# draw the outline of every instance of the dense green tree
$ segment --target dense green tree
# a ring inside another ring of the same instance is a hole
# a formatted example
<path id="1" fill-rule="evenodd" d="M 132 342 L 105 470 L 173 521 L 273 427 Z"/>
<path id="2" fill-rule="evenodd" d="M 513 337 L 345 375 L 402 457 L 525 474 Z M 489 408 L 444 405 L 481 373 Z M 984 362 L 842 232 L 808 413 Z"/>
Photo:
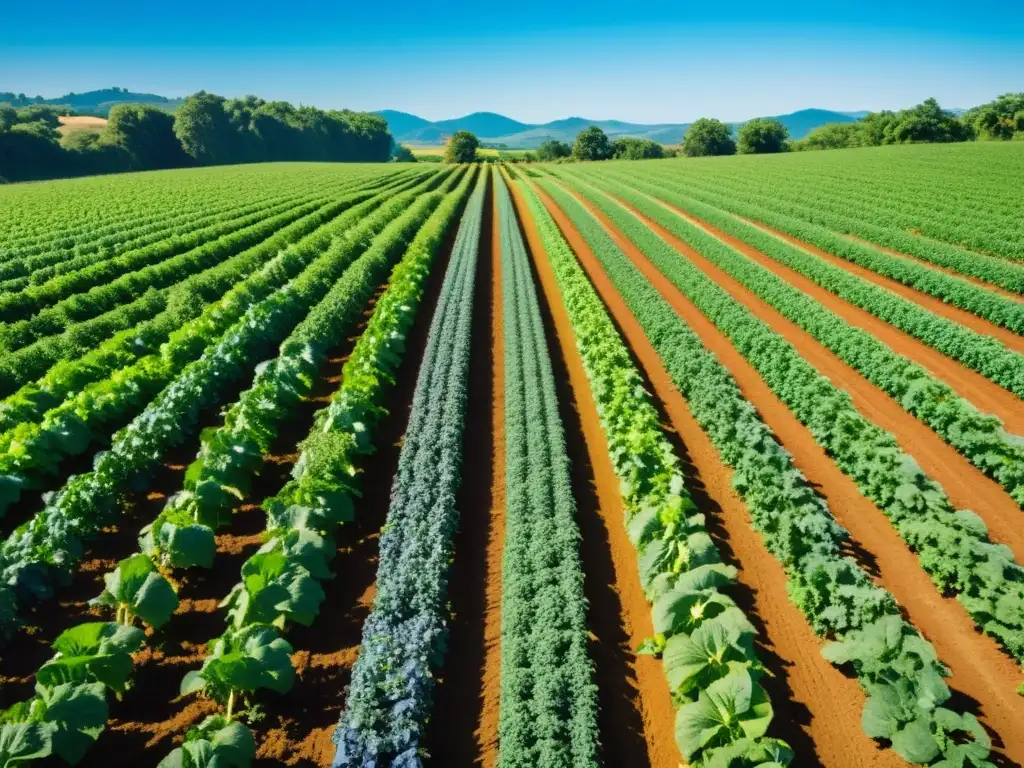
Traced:
<path id="1" fill-rule="evenodd" d="M 66 111 L 56 107 L 44 105 L 34 105 L 21 108 L 17 110 L 18 118 L 18 122 L 23 123 L 42 123 L 50 128 L 57 129 L 60 125 L 60 116 Z"/>
<path id="2" fill-rule="evenodd" d="M 543 142 L 535 151 L 536 158 L 541 161 L 551 161 L 570 156 L 572 152 L 572 147 L 567 143 L 552 139 Z"/>
<path id="3" fill-rule="evenodd" d="M 391 158 L 393 162 L 417 162 L 417 159 L 410 148 L 400 145 L 396 145 Z"/>
<path id="4" fill-rule="evenodd" d="M 600 127 L 592 125 L 579 132 L 573 144 L 572 155 L 576 160 L 606 160 L 612 156 L 612 148 L 608 137 Z"/>
<path id="5" fill-rule="evenodd" d="M 120 104 L 112 108 L 100 139 L 103 143 L 123 149 L 131 160 L 131 167 L 135 170 L 144 170 L 180 167 L 186 159 L 174 130 L 175 119 L 171 114 L 151 106 L 127 104 Z"/>
<path id="6" fill-rule="evenodd" d="M 724 123 L 714 118 L 700 118 L 689 127 L 685 134 L 682 146 L 683 154 L 690 157 L 731 155 L 736 153 L 736 143 L 733 139 L 729 127 Z"/>
<path id="7" fill-rule="evenodd" d="M 777 120 L 769 118 L 755 118 L 742 125 L 739 130 L 738 139 L 738 151 L 742 154 L 758 154 L 783 152 L 787 150 L 788 131 L 784 125 Z"/>
<path id="8" fill-rule="evenodd" d="M 0 104 L 0 132 L 8 130 L 19 121 L 17 112 L 13 107 L 4 104 Z"/>
<path id="9" fill-rule="evenodd" d="M 973 138 L 971 128 L 951 113 L 943 110 L 934 98 L 930 98 L 921 104 L 899 113 L 898 118 L 892 126 L 888 134 L 886 143 L 958 142 Z"/>
<path id="10" fill-rule="evenodd" d="M 664 158 L 663 146 L 649 139 L 626 137 L 612 141 L 612 154 L 615 159 L 628 159 L 632 160 Z"/>
<path id="11" fill-rule="evenodd" d="M 477 158 L 477 150 L 480 143 L 474 133 L 467 131 L 457 131 L 447 142 L 444 155 L 446 163 L 463 163 L 474 162 Z"/>
<path id="12" fill-rule="evenodd" d="M 969 110 L 962 116 L 962 120 L 971 127 L 979 138 L 1005 140 L 1024 137 L 1024 92 L 1003 94 L 993 101 Z"/>
<path id="13" fill-rule="evenodd" d="M 802 140 L 792 143 L 792 148 L 798 151 L 848 148 L 865 146 L 865 133 L 863 125 L 857 122 L 850 123 L 833 123 L 824 125 L 814 129 Z"/>
<path id="14" fill-rule="evenodd" d="M 184 152 L 197 164 L 221 164 L 234 162 L 237 155 L 237 146 L 233 141 L 236 133 L 225 111 L 225 98 L 201 91 L 188 97 L 175 113 L 174 132 L 181 144 Z"/>

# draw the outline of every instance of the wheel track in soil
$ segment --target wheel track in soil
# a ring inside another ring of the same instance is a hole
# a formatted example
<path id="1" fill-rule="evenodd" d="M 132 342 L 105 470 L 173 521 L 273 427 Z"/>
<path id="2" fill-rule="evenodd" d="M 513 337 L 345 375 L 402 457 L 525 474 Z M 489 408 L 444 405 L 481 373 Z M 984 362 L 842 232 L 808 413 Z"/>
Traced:
<path id="1" fill-rule="evenodd" d="M 776 261 L 745 242 L 678 208 L 661 203 L 667 209 L 711 234 L 811 297 L 849 323 L 862 329 L 881 340 L 895 352 L 916 362 L 982 411 L 999 416 L 1007 431 L 1024 436 L 1024 409 L 1019 398 L 984 376 L 863 309 L 842 299 L 796 271 Z M 652 222 L 626 202 L 618 200 L 649 226 Z"/>
<path id="2" fill-rule="evenodd" d="M 828 503 L 834 518 L 850 532 L 852 554 L 884 588 L 894 595 L 911 622 L 934 644 L 940 659 L 950 667 L 953 676 L 948 681 L 957 704 L 974 713 L 996 736 L 995 742 L 1013 761 L 1024 764 L 1024 734 L 1019 727 L 1019 698 L 1013 690 L 1021 674 L 1016 664 L 1000 651 L 994 640 L 976 631 L 966 611 L 955 599 L 942 597 L 884 515 L 858 491 L 853 481 L 839 470 L 809 432 L 763 382 L 757 372 L 718 329 L 669 282 L 614 226 L 585 203 L 624 252 L 736 379 L 744 396 L 753 404 L 784 447 L 793 455 L 794 462 Z M 810 706 L 811 713 L 823 711 Z M 863 702 L 862 692 L 856 699 Z"/>
<path id="3" fill-rule="evenodd" d="M 536 190 L 572 248 L 651 385 L 653 394 L 685 447 L 694 474 L 687 477 L 726 561 L 739 567 L 738 586 L 731 591 L 752 620 L 759 623 L 759 651 L 773 676 L 763 680 L 771 696 L 775 717 L 771 730 L 797 748 L 800 764 L 844 768 L 906 765 L 893 752 L 880 749 L 862 734 L 860 718 L 865 696 L 854 679 L 847 677 L 820 655 L 821 642 L 813 633 L 800 611 L 788 599 L 784 569 L 766 549 L 752 526 L 744 504 L 730 486 L 732 471 L 722 463 L 716 449 L 694 418 L 684 398 L 674 386 L 657 353 L 593 253 L 559 206 L 541 188 Z"/>
<path id="4" fill-rule="evenodd" d="M 940 483 L 956 508 L 976 511 L 987 523 L 993 540 L 1008 545 L 1019 562 L 1024 562 L 1024 533 L 1021 508 L 997 482 L 986 475 L 929 427 L 902 408 L 900 404 L 799 326 L 672 233 L 627 205 L 628 209 L 646 226 L 733 297 L 739 303 L 795 347 L 803 359 L 849 394 L 857 411 L 870 421 L 893 435 L 903 451 L 915 458 L 925 472 Z M 690 219 L 713 236 L 719 237 L 718 231 L 695 219 Z M 578 195 L 574 195 L 593 212 L 599 213 L 598 209 Z M 757 260 L 754 249 L 748 246 L 739 250 Z M 731 238 L 723 241 L 735 248 L 741 243 Z M 614 225 L 601 213 L 601 221 L 606 227 Z M 1024 420 L 1024 407 L 1021 411 L 1019 420 Z"/>
<path id="5" fill-rule="evenodd" d="M 624 529 L 624 514 L 616 475 L 608 456 L 607 445 L 568 315 L 561 303 L 559 288 L 531 213 L 516 182 L 509 184 L 522 234 L 530 255 L 535 281 L 539 284 L 541 313 L 552 358 L 557 393 L 570 461 L 581 536 L 580 545 L 591 635 L 590 654 L 594 661 L 600 709 L 598 716 L 604 764 L 674 768 L 683 761 L 674 740 L 674 710 L 661 662 L 653 657 L 636 655 L 633 649 L 654 633 L 650 609 L 641 587 L 635 553 Z"/>
<path id="6" fill-rule="evenodd" d="M 493 184 L 488 184 L 483 209 L 475 291 L 462 473 L 456 504 L 459 514 L 449 588 L 451 613 L 446 657 L 434 696 L 433 714 L 425 740 L 433 765 L 497 765 L 497 730 L 500 689 L 500 627 L 501 561 L 504 537 L 504 423 L 503 352 L 500 253 L 497 249 L 496 206 Z"/>

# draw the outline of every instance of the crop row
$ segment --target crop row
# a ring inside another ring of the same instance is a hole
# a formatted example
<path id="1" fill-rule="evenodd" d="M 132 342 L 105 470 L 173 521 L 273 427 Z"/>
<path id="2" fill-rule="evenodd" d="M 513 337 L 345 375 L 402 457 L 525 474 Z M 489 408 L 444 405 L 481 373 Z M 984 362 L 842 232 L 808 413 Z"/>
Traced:
<path id="1" fill-rule="evenodd" d="M 944 680 L 950 672 L 937 658 L 933 646 L 901 618 L 893 596 L 880 587 L 853 560 L 840 554 L 847 535 L 758 415 L 730 374 L 576 200 L 555 185 L 544 186 L 581 232 L 664 363 L 670 377 L 725 462 L 733 471 L 732 485 L 742 497 L 766 546 L 786 570 L 790 596 L 817 633 L 840 642 L 825 647 L 824 654 L 834 663 L 851 667 L 868 696 L 862 722 L 867 736 L 890 741 L 892 749 L 910 762 L 927 764 L 941 758 L 961 766 L 969 755 L 974 766 L 988 766 L 989 737 L 973 715 L 947 707 L 951 694 Z M 697 611 L 714 607 L 699 603 Z"/>
<path id="2" fill-rule="evenodd" d="M 662 206 L 622 185 L 604 182 L 604 187 L 685 241 L 703 256 L 735 278 L 782 314 L 797 324 L 892 397 L 904 408 L 934 430 L 979 468 L 1000 482 L 1017 502 L 1024 507 L 1024 448 L 1019 439 L 1005 432 L 999 419 L 983 413 L 911 360 L 895 353 L 875 336 L 852 325 L 776 275 Z M 621 221 L 627 214 L 600 193 L 584 193 L 607 214 Z"/>
<path id="3" fill-rule="evenodd" d="M 51 184 L 6 188 L 4 206 L 11 214 L 0 231 L 0 262 L 28 258 L 46 252 L 60 252 L 73 258 L 97 248 L 115 248 L 132 238 L 139 228 L 166 219 L 193 201 L 204 204 L 210 209 L 235 205 L 274 195 L 284 196 L 305 192 L 310 196 L 332 193 L 358 176 L 366 179 L 400 175 L 401 170 L 366 165 L 346 167 L 343 173 L 329 166 L 307 167 L 302 174 L 288 168 L 270 169 L 247 167 L 220 168 L 213 171 L 189 171 L 153 174 L 149 173 L 73 180 Z M 13 233 L 14 228 L 22 230 L 21 236 Z"/>
<path id="4" fill-rule="evenodd" d="M 40 422 L 22 421 L 0 437 L 0 514 L 19 498 L 23 490 L 38 487 L 46 476 L 57 474 L 63 459 L 85 452 L 95 440 L 130 419 L 187 364 L 199 356 L 206 345 L 214 342 L 254 302 L 261 299 L 295 275 L 324 249 L 329 255 L 340 254 L 342 267 L 353 259 L 365 240 L 375 234 L 415 199 L 419 192 L 414 190 L 398 196 L 371 214 L 365 215 L 378 201 L 354 207 L 287 251 L 254 276 L 233 286 L 224 299 L 178 330 L 154 353 L 138 358 L 129 366 L 124 355 L 113 356 L 108 362 L 118 365 L 105 377 L 84 386 L 80 376 L 77 382 L 82 391 L 70 391 L 68 398 L 45 413 Z M 37 405 L 41 399 L 36 397 L 29 402 Z"/>
<path id="5" fill-rule="evenodd" d="M 902 205 L 888 196 L 880 199 L 867 194 L 860 202 L 851 194 L 832 195 L 827 186 L 814 181 L 792 181 L 782 186 L 769 186 L 748 178 L 741 182 L 717 180 L 712 184 L 688 180 L 688 188 L 711 193 L 717 192 L 828 228 L 833 231 L 856 236 L 881 246 L 890 248 L 1017 292 L 1024 290 L 1024 265 L 996 256 L 984 255 L 991 252 L 1018 259 L 1024 259 L 1024 246 L 1006 238 L 1013 224 L 1004 219 L 995 225 L 984 215 L 973 209 L 958 213 L 943 212 L 940 219 L 930 215 L 913 203 Z M 910 227 L 927 232 L 938 240 L 926 239 L 907 231 Z M 968 253 L 958 245 L 982 251 Z M 814 208 L 805 204 L 810 198 L 815 200 Z"/>
<path id="6" fill-rule="evenodd" d="M 136 301 L 120 306 L 94 318 L 72 325 L 62 334 L 42 339 L 0 359 L 0 393 L 7 395 L 20 386 L 26 389 L 13 396 L 23 405 L 41 396 L 52 404 L 53 400 L 29 382 L 45 374 L 52 384 L 53 379 L 47 369 L 62 361 L 66 363 L 53 370 L 57 378 L 96 380 L 93 370 L 97 365 L 104 376 L 114 369 L 109 361 L 111 356 L 132 360 L 155 349 L 172 331 L 200 314 L 208 303 L 214 302 L 237 282 L 259 268 L 294 241 L 309 234 L 350 207 L 362 203 L 372 208 L 405 185 L 392 188 L 354 193 L 322 207 L 286 226 L 258 244 L 163 291 L 149 291 Z"/>
<path id="7" fill-rule="evenodd" d="M 1018 333 L 1024 332 L 1024 304 L 952 275 L 944 273 L 910 259 L 901 258 L 844 237 L 819 224 L 802 220 L 755 204 L 743 202 L 723 194 L 695 190 L 691 187 L 684 187 L 672 179 L 656 174 L 644 174 L 642 178 L 660 188 L 690 197 L 737 215 L 756 221 L 818 247 L 845 260 L 937 298 Z"/>
<path id="8" fill-rule="evenodd" d="M 744 765 L 771 762 L 786 766 L 794 756 L 786 743 L 766 736 L 774 715 L 769 699 L 758 681 L 764 671 L 753 645 L 754 628 L 728 595 L 737 570 L 721 563 L 720 555 L 684 483 L 681 464 L 664 433 L 641 376 L 598 295 L 546 209 L 529 187 L 523 188 L 556 279 L 590 386 L 622 495 L 626 529 L 637 552 L 641 583 L 651 606 L 656 634 L 645 646 L 646 652 L 661 656 L 673 701 L 677 705 L 676 742 L 688 764 L 696 767 L 742 759 Z"/>
<path id="9" fill-rule="evenodd" d="M 1012 656 L 1024 662 L 1024 568 L 1016 563 L 1008 547 L 990 542 L 984 522 L 972 511 L 955 509 L 940 484 L 923 472 L 911 456 L 903 452 L 894 437 L 858 413 L 849 396 L 802 358 L 797 349 L 621 207 L 606 204 L 612 220 L 658 269 L 731 340 L 771 389 L 785 403 L 865 497 L 871 500 L 889 519 L 942 593 L 956 594 L 978 626 L 998 639 Z"/>
<path id="10" fill-rule="evenodd" d="M 335 739 L 338 747 L 333 764 L 339 767 L 372 764 L 413 764 L 422 756 L 424 727 L 430 713 L 435 677 L 445 655 L 448 580 L 453 551 L 452 539 L 459 522 L 454 500 L 461 480 L 462 448 L 473 315 L 473 299 L 485 192 L 490 173 L 482 172 L 459 228 L 427 340 L 381 538 L 374 605 L 363 626 L 361 647 Z"/>
<path id="11" fill-rule="evenodd" d="M 580 537 L 553 374 L 529 261 L 507 187 L 498 176 L 497 195 L 501 245 L 504 354 L 505 450 L 505 536 L 502 573 L 501 683 L 498 729 L 498 764 L 503 768 L 596 765 L 599 748 L 596 687 L 587 647 L 586 603 L 578 545 Z"/>
<path id="12" fill-rule="evenodd" d="M 741 238 L 768 256 L 793 269 L 842 299 L 865 310 L 981 374 L 1019 397 L 1024 397 L 1024 356 L 1008 349 L 994 338 L 976 332 L 929 311 L 914 303 L 761 231 L 731 216 L 683 195 L 633 179 L 628 181 L 616 175 L 614 180 L 681 208 L 727 232 Z"/>
<path id="13" fill-rule="evenodd" d="M 177 607 L 178 601 L 172 584 L 160 569 L 170 566 L 212 565 L 213 543 L 212 529 L 206 528 L 206 537 L 200 525 L 177 525 L 164 521 L 163 537 L 151 525 L 144 529 L 140 541 L 142 552 L 124 560 L 104 578 L 106 589 L 93 603 L 116 608 L 116 625 L 131 627 L 137 617 L 154 630 L 166 624 Z M 282 345 L 282 360 L 297 348 L 325 347 L 348 332 L 358 318 L 360 309 L 369 298 L 386 268 L 388 260 L 402 251 L 407 237 L 416 230 L 441 197 L 438 193 L 421 198 L 375 240 L 362 256 L 344 271 L 344 276 L 335 283 L 327 273 L 319 276 L 327 292 L 307 317 L 299 324 Z M 263 644 L 262 669 L 264 676 L 274 674 L 274 660 L 282 664 L 278 683 L 294 679 L 284 641 L 271 641 Z M 228 747 L 239 749 L 238 740 L 246 737 L 237 727 L 227 722 L 219 731 L 236 736 Z M 190 546 L 188 560 L 175 562 L 168 545 Z M 87 744 L 98 736 L 99 730 L 92 724 L 79 734 L 79 741 Z M 254 647 L 265 633 L 260 631 L 243 632 L 246 647 Z M 64 633 L 85 632 L 94 625 L 87 624 Z M 96 675 L 86 671 L 83 682 L 93 683 Z M 43 716 L 44 722 L 50 722 L 52 715 L 48 710 Z M 231 661 L 221 658 L 220 662 L 230 667 Z M 123 678 L 131 669 L 130 657 Z M 242 369 L 252 368 L 242 360 Z M 206 541 L 211 547 L 203 552 Z M 309 554 L 308 540 L 305 552 Z"/>
<path id="14" fill-rule="evenodd" d="M 70 254 L 64 249 L 55 249 L 29 257 L 23 257 L 0 264 L 0 291 L 8 292 L 29 287 L 36 289 L 54 277 L 67 274 L 122 255 L 130 251 L 144 250 L 168 238 L 177 237 L 179 252 L 195 246 L 187 244 L 190 238 L 182 237 L 200 229 L 223 224 L 284 204 L 298 205 L 324 195 L 319 190 L 314 197 L 308 190 L 298 189 L 287 195 L 265 195 L 241 205 L 236 201 L 222 208 L 212 207 L 207 200 L 194 200 L 172 212 L 168 212 L 145 224 L 139 222 L 112 224 L 115 234 L 99 238 L 88 251 Z M 359 180 L 351 179 L 332 195 L 337 196 L 341 190 L 361 185 Z M 130 228 L 131 239 L 124 230 Z"/>
<path id="15" fill-rule="evenodd" d="M 100 455 L 90 472 L 72 477 L 40 513 L 20 527 L 0 547 L 0 570 L 5 586 L 0 593 L 0 628 L 9 634 L 15 623 L 19 605 L 52 597 L 52 582 L 63 579 L 82 556 L 82 540 L 96 534 L 119 510 L 119 496 L 126 484 L 147 476 L 166 449 L 186 439 L 202 409 L 216 402 L 230 386 L 249 370 L 247 361 L 280 343 L 313 303 L 321 299 L 353 259 L 361 242 L 347 248 L 343 241 L 327 249 L 296 278 L 249 307 L 224 333 L 210 338 L 186 332 L 185 339 L 191 339 L 203 354 L 179 369 L 180 373 L 123 429 L 115 434 L 110 450 Z M 395 215 L 410 201 L 404 200 L 388 209 Z"/>
<path id="16" fill-rule="evenodd" d="M 318 413 L 294 469 L 294 478 L 278 495 L 263 502 L 268 514 L 264 546 L 242 566 L 242 579 L 222 604 L 229 608 L 229 628 L 211 644 L 211 651 L 201 669 L 188 673 L 182 683 L 182 693 L 200 692 L 220 702 L 225 709 L 188 733 L 184 744 L 160 764 L 171 767 L 199 754 L 217 756 L 240 768 L 248 765 L 253 751 L 238 753 L 233 746 L 239 739 L 251 745 L 251 733 L 235 719 L 240 702 L 263 688 L 286 693 L 295 678 L 288 655 L 292 648 L 281 635 L 289 621 L 309 625 L 315 620 L 324 596 L 320 581 L 331 577 L 329 563 L 334 553 L 332 538 L 336 526 L 353 518 L 356 506 L 355 464 L 372 450 L 372 432 L 383 411 L 382 401 L 402 358 L 404 337 L 414 318 L 430 265 L 444 235 L 464 201 L 472 174 L 465 174 L 460 185 L 437 205 L 438 195 L 430 195 L 416 202 L 406 215 L 407 222 L 437 206 L 391 274 L 390 280 L 342 373 L 342 383 L 327 407 Z M 235 734 L 237 738 L 226 739 L 224 733 Z M 395 242 L 382 234 L 382 242 Z"/>

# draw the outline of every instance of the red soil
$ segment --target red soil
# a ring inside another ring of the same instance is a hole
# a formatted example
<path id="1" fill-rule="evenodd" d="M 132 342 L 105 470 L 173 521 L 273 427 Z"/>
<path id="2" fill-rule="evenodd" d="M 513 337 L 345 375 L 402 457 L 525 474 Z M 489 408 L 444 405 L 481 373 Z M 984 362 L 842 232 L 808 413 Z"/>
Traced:
<path id="1" fill-rule="evenodd" d="M 972 508 L 987 522 L 993 539 L 1011 547 L 1019 561 L 1024 561 L 1024 532 L 1020 525 L 1021 508 L 997 482 L 984 474 L 937 434 L 902 408 L 899 403 L 798 326 L 664 228 L 631 209 L 640 220 L 771 328 L 796 347 L 804 359 L 850 394 L 855 407 L 864 417 L 894 435 L 901 448 L 916 459 L 926 473 L 941 483 L 956 508 Z M 726 241 L 721 232 L 698 220 L 691 221 L 746 255 L 760 262 L 768 258 L 749 246 L 731 237 Z"/>
<path id="2" fill-rule="evenodd" d="M 771 730 L 799 748 L 801 765 L 853 766 L 898 766 L 904 763 L 891 752 L 880 750 L 861 733 L 860 718 L 865 696 L 856 683 L 820 657 L 820 643 L 797 608 L 788 601 L 785 574 L 751 526 L 746 508 L 730 486 L 731 471 L 723 464 L 710 441 L 691 414 L 685 401 L 675 388 L 660 358 L 585 241 L 556 203 L 542 191 L 538 190 L 642 367 L 670 422 L 684 443 L 696 477 L 689 485 L 703 502 L 719 543 L 727 558 L 740 569 L 739 586 L 750 598 L 747 617 L 763 622 L 760 635 L 762 656 L 775 676 L 766 679 L 776 716 Z"/>
<path id="3" fill-rule="evenodd" d="M 888 247 L 879 245 L 850 234 L 842 234 L 845 238 L 859 244 L 879 250 L 893 256 L 915 262 L 930 269 L 935 270 L 966 281 L 1017 302 L 1024 302 L 1024 298 L 1018 294 L 978 278 L 960 273 L 953 269 L 942 266 L 915 256 L 898 251 Z M 964 250 L 967 255 L 975 255 L 974 252 Z M 1008 263 L 1016 263 L 997 256 Z"/>
<path id="4" fill-rule="evenodd" d="M 647 656 L 637 656 L 632 650 L 653 633 L 650 609 L 642 589 L 634 550 L 623 528 L 624 513 L 617 481 L 585 370 L 577 348 L 569 316 L 562 304 L 558 285 L 529 209 L 517 183 L 510 185 L 542 291 L 542 305 L 549 320 L 552 355 L 562 412 L 574 478 L 574 492 L 582 537 L 581 550 L 588 603 L 588 622 L 594 635 L 591 651 L 595 662 L 601 710 L 599 723 L 604 761 L 610 765 L 650 766 L 654 768 L 675 768 L 683 761 L 674 741 L 674 710 L 660 660 Z"/>
<path id="5" fill-rule="evenodd" d="M 773 229 L 753 220 L 742 219 L 766 232 L 827 261 L 832 264 L 916 303 L 934 313 L 979 333 L 994 337 L 1008 348 L 1024 355 L 1024 338 L 1009 330 L 945 302 L 940 299 L 910 287 L 841 258 L 780 231 Z"/>
<path id="6" fill-rule="evenodd" d="M 504 534 L 505 467 L 503 349 L 500 252 L 493 187 L 489 185 L 479 246 L 474 303 L 474 322 L 469 377 L 470 382 L 464 436 L 462 481 L 456 503 L 460 516 L 450 583 L 451 620 L 447 654 L 435 696 L 427 744 L 433 765 L 496 765 L 500 678 L 501 567 Z"/>
<path id="7" fill-rule="evenodd" d="M 872 503 L 859 494 L 852 480 L 843 474 L 815 442 L 812 435 L 779 400 L 726 337 L 663 276 L 646 258 L 603 217 L 599 217 L 619 246 L 734 376 L 744 395 L 756 408 L 782 445 L 791 452 L 796 465 L 828 503 L 838 522 L 848 529 L 852 537 L 851 552 L 902 605 L 910 621 L 934 644 L 941 660 L 949 666 L 953 674 L 949 682 L 960 705 L 975 713 L 996 737 L 995 741 L 1013 761 L 1024 761 L 1024 734 L 1019 727 L 1020 701 L 1013 690 L 1021 675 L 1015 663 L 1001 652 L 994 641 L 976 631 L 965 610 L 954 600 L 941 597 L 893 528 Z M 812 706 L 811 711 L 816 714 L 824 711 Z"/>
<path id="8" fill-rule="evenodd" d="M 915 338 L 901 331 L 866 311 L 838 297 L 797 272 L 777 262 L 744 242 L 677 208 L 666 206 L 676 214 L 704 229 L 813 298 L 851 324 L 863 329 L 882 341 L 894 351 L 917 362 L 981 410 L 999 416 L 1008 431 L 1024 435 L 1024 411 L 1018 398 L 990 380 Z"/>

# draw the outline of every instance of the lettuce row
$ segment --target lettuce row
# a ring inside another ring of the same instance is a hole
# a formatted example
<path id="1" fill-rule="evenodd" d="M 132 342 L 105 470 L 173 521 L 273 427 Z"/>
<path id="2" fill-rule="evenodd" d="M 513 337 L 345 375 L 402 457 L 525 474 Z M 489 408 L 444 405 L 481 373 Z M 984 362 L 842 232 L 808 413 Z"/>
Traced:
<path id="1" fill-rule="evenodd" d="M 1024 661 L 1024 568 L 1015 562 L 1010 548 L 990 542 L 984 522 L 972 511 L 955 509 L 939 483 L 924 473 L 911 456 L 903 452 L 893 437 L 857 412 L 848 394 L 838 388 L 799 355 L 799 351 L 620 206 L 599 195 L 596 203 L 693 304 L 727 335 L 773 391 L 812 432 L 815 439 L 859 488 L 890 520 L 942 594 L 955 594 L 977 625 L 993 637 L 1018 661 Z"/>
<path id="2" fill-rule="evenodd" d="M 950 275 L 913 260 L 897 257 L 873 247 L 849 239 L 818 224 L 799 219 L 724 195 L 685 186 L 689 194 L 732 213 L 752 219 L 818 247 L 841 258 L 956 306 L 991 322 L 1019 333 L 1024 332 L 1024 307 L 1021 303 L 955 276 Z M 679 183 L 660 174 L 644 174 L 645 178 L 658 185 L 681 189 Z"/>
<path id="3" fill-rule="evenodd" d="M 406 213 L 405 220 L 410 222 L 436 206 L 391 274 L 388 285 L 343 370 L 342 383 L 328 407 L 320 411 L 310 437 L 301 446 L 300 458 L 292 474 L 297 478 L 275 497 L 263 501 L 268 514 L 265 544 L 242 566 L 242 580 L 221 604 L 229 608 L 229 627 L 215 643 L 202 668 L 189 673 L 182 682 L 182 693 L 202 693 L 220 701 L 227 708 L 205 735 L 202 728 L 189 730 L 183 747 L 175 750 L 160 763 L 161 767 L 210 765 L 196 757 L 224 723 L 236 723 L 240 699 L 262 689 L 286 693 L 295 677 L 290 663 L 291 646 L 280 636 L 289 621 L 311 625 L 325 596 L 319 582 L 332 577 L 329 565 L 334 553 L 331 533 L 340 522 L 351 518 L 354 511 L 354 461 L 372 451 L 371 432 L 383 410 L 381 402 L 402 358 L 404 337 L 413 322 L 433 257 L 468 191 L 471 174 L 466 173 L 456 189 L 437 204 L 437 195 L 424 196 Z M 298 488 L 308 467 L 316 468 L 319 493 L 329 482 L 333 491 L 316 496 L 317 509 L 304 505 Z M 325 444 L 317 439 L 325 429 L 341 439 L 331 442 L 328 456 L 319 451 Z M 252 754 L 229 764 L 243 768 L 252 760 Z M 244 753 L 233 751 L 233 760 Z"/>
<path id="4" fill-rule="evenodd" d="M 373 764 L 420 765 L 424 725 L 430 715 L 435 674 L 443 663 L 446 636 L 448 575 L 453 553 L 451 540 L 459 521 L 454 499 L 461 479 L 462 446 L 475 279 L 487 177 L 486 171 L 480 177 L 459 227 L 418 374 L 412 408 L 391 493 L 389 509 L 381 537 L 375 601 L 363 627 L 361 649 L 354 668 L 344 710 L 334 739 L 338 747 L 332 764 L 337 767 Z"/>
<path id="5" fill-rule="evenodd" d="M 88 385 L 56 407 L 49 410 L 39 422 L 24 422 L 0 436 L 0 515 L 21 496 L 23 490 L 39 487 L 46 476 L 59 474 L 63 459 L 84 453 L 101 436 L 129 420 L 187 364 L 198 357 L 206 346 L 214 342 L 254 302 L 263 298 L 296 274 L 325 248 L 341 256 L 334 269 L 340 270 L 356 256 L 364 240 L 379 231 L 420 193 L 416 189 L 397 196 L 387 205 L 367 215 L 380 201 L 375 199 L 352 208 L 272 261 L 253 278 L 237 285 L 221 300 L 196 319 L 174 332 L 158 351 L 112 372 L 110 377 Z M 126 363 L 122 355 L 113 360 Z"/>
<path id="6" fill-rule="evenodd" d="M 838 641 L 845 652 L 830 644 L 822 651 L 838 664 L 850 665 L 868 696 L 862 722 L 869 737 L 888 740 L 896 753 L 911 762 L 930 763 L 943 756 L 942 766 L 992 767 L 985 759 L 990 748 L 989 737 L 973 715 L 944 706 L 952 696 L 944 680 L 950 674 L 918 631 L 900 618 L 896 601 L 850 558 L 840 554 L 848 533 L 835 522 L 827 507 L 743 395 L 733 377 L 619 249 L 595 219 L 575 199 L 558 186 L 544 180 L 543 185 L 580 230 L 653 345 L 698 423 L 708 434 L 723 462 L 733 470 L 732 484 L 745 503 L 766 546 L 787 571 L 789 595 L 817 634 Z"/>
<path id="7" fill-rule="evenodd" d="M 622 185 L 605 183 L 605 187 L 685 241 L 693 248 L 739 281 L 789 319 L 799 325 L 936 432 L 985 473 L 997 480 L 1018 503 L 1024 506 L 1024 438 L 1007 433 L 997 417 L 983 413 L 922 367 L 893 351 L 870 333 L 851 325 L 792 285 L 644 195 Z M 699 204 L 693 208 L 695 214 L 716 226 L 735 224 L 731 229 L 757 233 L 756 229 Z M 598 197 L 594 201 L 604 209 L 616 210 Z"/>
<path id="8" fill-rule="evenodd" d="M 724 565 L 685 486 L 679 459 L 665 436 L 641 376 L 602 303 L 556 225 L 531 188 L 523 188 L 551 263 L 591 388 L 623 498 L 626 529 L 636 549 L 642 585 L 652 609 L 656 634 L 641 650 L 661 656 L 677 712 L 676 741 L 683 756 L 691 766 L 726 764 L 734 766 L 787 765 L 794 757 L 786 743 L 766 736 L 773 716 L 770 700 L 757 681 L 764 671 L 753 646 L 755 629 L 727 594 L 737 569 Z M 724 696 L 723 690 L 746 692 Z M 714 727 L 696 727 L 711 721 Z"/>
<path id="9" fill-rule="evenodd" d="M 554 379 L 529 261 L 507 187 L 499 175 L 497 192 L 501 247 L 504 338 L 506 485 L 505 526 L 502 580 L 501 683 L 498 728 L 498 766 L 508 768 L 597 765 L 600 750 L 597 720 L 597 689 L 588 652 L 587 608 L 578 546 L 580 538 Z"/>

